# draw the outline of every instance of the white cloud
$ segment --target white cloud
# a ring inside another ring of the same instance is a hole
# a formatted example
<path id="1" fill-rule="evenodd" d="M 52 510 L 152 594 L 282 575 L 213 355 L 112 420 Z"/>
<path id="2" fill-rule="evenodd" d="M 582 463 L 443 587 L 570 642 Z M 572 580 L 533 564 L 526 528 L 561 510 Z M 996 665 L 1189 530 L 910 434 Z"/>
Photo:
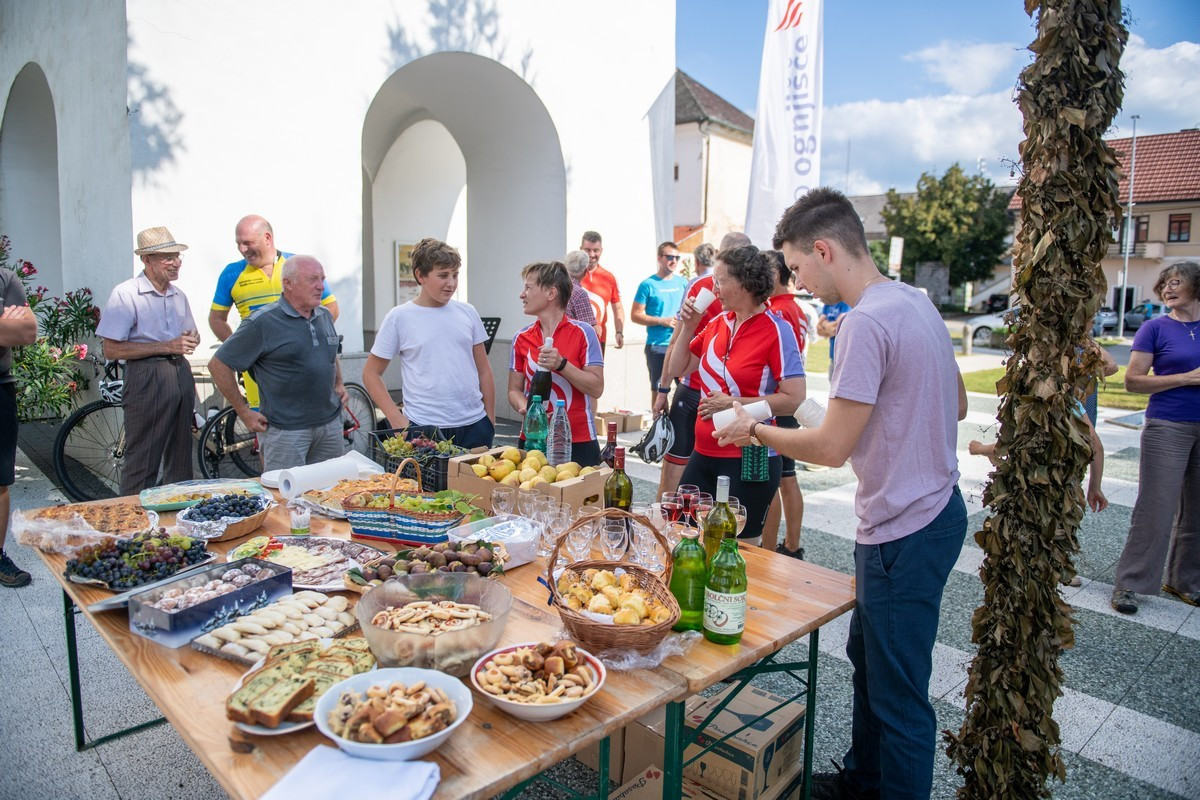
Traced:
<path id="1" fill-rule="evenodd" d="M 935 45 L 905 55 L 903 60 L 921 63 L 930 79 L 946 86 L 954 93 L 973 95 L 996 88 L 999 83 L 1015 83 L 1016 70 L 1014 66 L 1018 59 L 1023 57 L 1024 49 L 1013 43 L 989 43 L 975 44 L 951 41 L 943 41 Z"/>
<path id="2" fill-rule="evenodd" d="M 1006 161 L 1016 161 L 1023 136 L 1021 115 L 1012 101 L 1015 89 L 998 86 L 1015 83 L 1026 54 L 1005 44 L 963 46 L 945 43 L 912 54 L 956 93 L 894 101 L 869 100 L 826 107 L 823 125 L 823 183 L 839 187 L 846 183 L 846 141 L 851 143 L 849 188 L 851 194 L 873 194 L 893 187 L 910 192 L 923 171 L 940 175 L 956 161 L 973 173 L 980 158 L 985 160 L 985 173 L 995 184 L 1013 184 Z M 1130 135 L 1129 115 L 1139 114 L 1138 135 L 1171 132 L 1200 125 L 1200 44 L 1183 41 L 1158 49 L 1147 47 L 1143 37 L 1132 34 L 1120 64 L 1126 75 L 1124 103 L 1109 137 Z M 971 93 L 967 87 L 986 85 L 1000 90 Z"/>
<path id="3" fill-rule="evenodd" d="M 1120 62 L 1126 78 L 1122 116 L 1141 114 L 1140 126 L 1141 132 L 1162 133 L 1200 125 L 1200 43 L 1182 41 L 1160 49 L 1148 48 L 1143 37 L 1132 33 Z"/>
<path id="4" fill-rule="evenodd" d="M 905 192 L 913 189 L 922 171 L 941 174 L 956 161 L 973 173 L 979 158 L 985 159 L 985 172 L 995 183 L 1009 183 L 1008 168 L 999 162 L 1001 158 L 1015 159 L 1022 135 L 1020 114 L 1011 101 L 1011 93 L 1006 91 L 970 97 L 956 95 L 916 98 L 896 102 L 862 101 L 826 108 L 823 126 L 823 183 L 836 186 L 844 183 L 846 143 L 850 141 L 851 180 L 849 190 L 855 194 L 877 193 L 893 187 Z"/>

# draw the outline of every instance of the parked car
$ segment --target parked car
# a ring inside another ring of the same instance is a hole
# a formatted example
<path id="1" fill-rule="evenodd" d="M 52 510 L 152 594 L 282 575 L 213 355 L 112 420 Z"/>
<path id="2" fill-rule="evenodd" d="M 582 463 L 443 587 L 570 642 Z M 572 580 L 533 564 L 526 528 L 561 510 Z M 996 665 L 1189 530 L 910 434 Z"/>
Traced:
<path id="1" fill-rule="evenodd" d="M 1124 316 L 1124 326 L 1126 331 L 1136 331 L 1145 321 L 1166 315 L 1168 310 L 1163 303 L 1145 301 L 1126 312 Z"/>
<path id="2" fill-rule="evenodd" d="M 1104 306 L 1099 309 L 1093 321 L 1093 329 L 1092 333 L 1093 337 L 1099 337 L 1107 333 L 1115 332 L 1118 324 L 1117 313 L 1112 307 Z"/>
<path id="3" fill-rule="evenodd" d="M 965 321 L 972 329 L 972 340 L 974 345 L 984 347 L 989 346 L 993 329 L 1008 327 L 1007 317 L 1011 314 L 1015 317 L 1019 307 L 1015 306 L 996 313 L 972 317 Z"/>
<path id="4" fill-rule="evenodd" d="M 988 314 L 993 314 L 1005 311 L 1009 307 L 1010 301 L 1009 295 L 1005 294 L 991 294 L 983 305 L 982 311 Z"/>

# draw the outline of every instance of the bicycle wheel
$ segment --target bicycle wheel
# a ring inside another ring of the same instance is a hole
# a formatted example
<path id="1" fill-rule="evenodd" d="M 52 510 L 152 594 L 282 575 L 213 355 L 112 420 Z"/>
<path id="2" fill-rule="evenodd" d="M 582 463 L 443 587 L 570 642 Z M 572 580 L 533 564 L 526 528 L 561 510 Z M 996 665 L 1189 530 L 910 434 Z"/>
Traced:
<path id="1" fill-rule="evenodd" d="M 121 406 L 102 400 L 97 400 L 78 409 L 68 417 L 58 431 L 53 448 L 53 464 L 56 475 L 63 489 L 72 500 L 83 502 L 118 497 L 125 450 L 125 438 L 123 412 Z"/>
<path id="2" fill-rule="evenodd" d="M 371 453 L 371 434 L 375 428 L 375 407 L 365 388 L 355 383 L 346 383 L 345 387 L 349 396 L 349 400 L 342 410 L 343 425 L 348 447 L 370 457 Z"/>
<path id="3" fill-rule="evenodd" d="M 201 432 L 197 448 L 197 457 L 202 475 L 207 479 L 236 477 L 258 477 L 262 471 L 262 461 L 257 435 L 246 427 L 233 408 L 228 407 L 208 421 Z"/>

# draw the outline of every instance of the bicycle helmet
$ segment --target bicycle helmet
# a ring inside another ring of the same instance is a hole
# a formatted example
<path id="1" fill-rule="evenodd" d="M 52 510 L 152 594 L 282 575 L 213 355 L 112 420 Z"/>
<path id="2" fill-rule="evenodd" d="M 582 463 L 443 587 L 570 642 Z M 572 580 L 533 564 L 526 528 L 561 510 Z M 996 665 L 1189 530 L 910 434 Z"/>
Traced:
<path id="1" fill-rule="evenodd" d="M 123 392 L 124 382 L 121 376 L 124 365 L 123 361 L 112 360 L 105 363 L 104 368 L 104 378 L 98 382 L 98 390 L 102 399 L 115 405 L 123 405 Z"/>
<path id="2" fill-rule="evenodd" d="M 641 457 L 644 462 L 652 464 L 659 462 L 670 449 L 674 442 L 674 435 L 673 426 L 670 420 L 665 414 L 660 414 L 653 422 L 640 441 L 630 450 Z"/>

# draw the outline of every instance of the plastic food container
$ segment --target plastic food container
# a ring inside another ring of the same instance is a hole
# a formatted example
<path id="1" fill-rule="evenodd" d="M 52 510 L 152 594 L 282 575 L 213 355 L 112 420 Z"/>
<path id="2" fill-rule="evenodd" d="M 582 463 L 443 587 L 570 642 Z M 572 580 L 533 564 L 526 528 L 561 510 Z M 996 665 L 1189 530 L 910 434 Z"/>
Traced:
<path id="1" fill-rule="evenodd" d="M 397 576 L 365 592 L 354 610 L 364 636 L 381 667 L 407 666 L 438 670 L 457 677 L 465 676 L 479 657 L 496 647 L 503 632 L 512 603 L 512 593 L 501 583 L 468 573 L 434 573 Z M 389 606 L 398 608 L 419 600 L 452 600 L 459 603 L 478 605 L 493 618 L 477 626 L 433 635 L 394 631 L 374 625 L 372 620 L 376 614 Z"/>

